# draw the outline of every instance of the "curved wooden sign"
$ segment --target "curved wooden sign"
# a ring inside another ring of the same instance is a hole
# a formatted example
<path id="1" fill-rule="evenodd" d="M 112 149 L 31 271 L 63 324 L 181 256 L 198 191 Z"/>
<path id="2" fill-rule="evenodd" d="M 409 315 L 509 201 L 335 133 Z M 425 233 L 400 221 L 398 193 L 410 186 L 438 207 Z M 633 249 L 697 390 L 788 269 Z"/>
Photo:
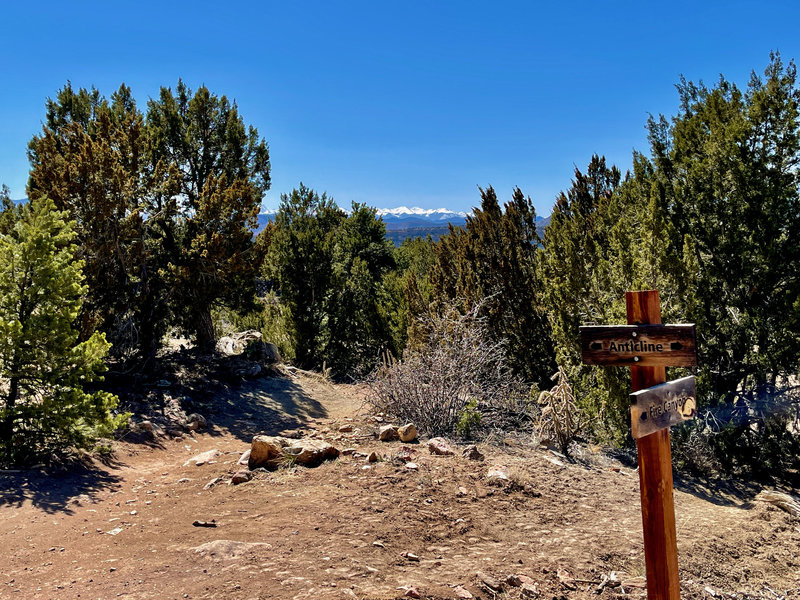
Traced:
<path id="1" fill-rule="evenodd" d="M 679 424 L 695 417 L 697 408 L 695 388 L 695 376 L 689 376 L 631 393 L 631 415 L 632 437 L 637 439 L 671 426 Z"/>

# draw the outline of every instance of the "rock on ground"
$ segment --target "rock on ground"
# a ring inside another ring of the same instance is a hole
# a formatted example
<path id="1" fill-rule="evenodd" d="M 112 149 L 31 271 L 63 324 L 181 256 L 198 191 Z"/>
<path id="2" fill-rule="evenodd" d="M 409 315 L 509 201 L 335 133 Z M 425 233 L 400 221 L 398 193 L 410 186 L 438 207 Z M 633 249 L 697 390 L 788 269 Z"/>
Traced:
<path id="1" fill-rule="evenodd" d="M 259 435 L 253 438 L 251 445 L 250 454 L 248 460 L 248 465 L 251 470 L 257 468 L 276 468 L 284 458 L 283 448 L 289 443 L 285 438 Z"/>
<path id="2" fill-rule="evenodd" d="M 453 449 L 446 440 L 440 437 L 429 439 L 428 444 L 428 448 L 431 454 L 450 456 L 448 455 L 454 455 L 455 453 Z"/>
<path id="3" fill-rule="evenodd" d="M 264 550 L 268 550 L 272 549 L 272 545 L 267 543 L 253 542 L 245 542 L 219 539 L 205 543 L 192 549 L 195 553 L 217 559 L 236 559 L 252 551 Z"/>
<path id="4" fill-rule="evenodd" d="M 398 429 L 397 433 L 401 441 L 407 443 L 414 441 L 417 437 L 418 433 L 417 429 L 413 423 L 408 423 Z"/>
<path id="5" fill-rule="evenodd" d="M 197 466 L 200 466 L 207 463 L 211 461 L 222 454 L 220 450 L 216 449 L 212 449 L 194 456 L 185 462 L 183 466 L 185 467 L 194 464 Z"/>
<path id="6" fill-rule="evenodd" d="M 297 464 L 302 466 L 311 467 L 317 466 L 326 460 L 332 460 L 338 458 L 340 451 L 330 444 L 321 440 L 311 439 L 303 439 L 294 442 L 286 448 L 284 448 L 284 452 Z"/>
<path id="7" fill-rule="evenodd" d="M 462 456 L 470 460 L 480 461 L 484 460 L 484 455 L 478 450 L 477 446 L 473 445 L 468 445 L 462 452 Z"/>
<path id="8" fill-rule="evenodd" d="M 379 431 L 378 440 L 386 442 L 393 441 L 398 439 L 398 430 L 396 426 L 392 425 L 386 425 L 381 427 Z"/>

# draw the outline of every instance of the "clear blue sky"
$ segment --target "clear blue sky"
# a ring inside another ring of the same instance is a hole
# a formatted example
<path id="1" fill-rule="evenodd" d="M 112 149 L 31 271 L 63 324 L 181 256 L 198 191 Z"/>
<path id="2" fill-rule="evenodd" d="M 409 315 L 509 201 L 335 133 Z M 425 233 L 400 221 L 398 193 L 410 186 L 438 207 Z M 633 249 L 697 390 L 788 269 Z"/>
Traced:
<path id="1" fill-rule="evenodd" d="M 301 182 L 332 195 L 342 207 L 355 199 L 381 208 L 402 205 L 466 210 L 478 202 L 477 186 L 493 185 L 504 200 L 516 184 L 531 196 L 540 214 L 548 214 L 558 192 L 569 186 L 574 166 L 584 167 L 593 153 L 604 154 L 624 170 L 630 166 L 632 149 L 647 150 L 645 123 L 649 113 L 674 114 L 678 102 L 674 86 L 680 75 L 713 83 L 719 74 L 744 85 L 752 69 L 763 71 L 770 51 L 779 49 L 785 59 L 800 58 L 800 3 L 790 2 L 398 2 L 172 2 L 154 2 L 14 2 L 3 5 L 0 62 L 0 182 L 9 185 L 13 198 L 24 197 L 28 167 L 25 144 L 41 127 L 45 101 L 70 79 L 75 87 L 93 85 L 108 96 L 123 82 L 131 86 L 141 107 L 162 85 L 174 86 L 180 76 L 193 88 L 202 84 L 237 101 L 245 121 L 257 127 L 270 144 L 273 184 L 264 206 L 276 207 L 280 197 Z"/>

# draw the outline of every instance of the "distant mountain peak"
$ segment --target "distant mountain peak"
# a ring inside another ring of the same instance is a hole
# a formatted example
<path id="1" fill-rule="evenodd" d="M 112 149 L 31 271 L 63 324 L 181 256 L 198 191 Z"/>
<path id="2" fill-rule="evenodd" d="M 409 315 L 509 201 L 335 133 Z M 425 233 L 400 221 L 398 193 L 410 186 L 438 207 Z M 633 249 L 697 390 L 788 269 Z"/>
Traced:
<path id="1" fill-rule="evenodd" d="M 378 208 L 376 213 L 380 216 L 385 216 L 389 215 L 398 217 L 407 216 L 416 216 L 441 219 L 441 218 L 454 217 L 466 218 L 469 213 L 458 211 L 453 211 L 445 208 L 429 209 L 425 209 L 418 207 L 411 207 L 402 206 L 394 208 Z"/>

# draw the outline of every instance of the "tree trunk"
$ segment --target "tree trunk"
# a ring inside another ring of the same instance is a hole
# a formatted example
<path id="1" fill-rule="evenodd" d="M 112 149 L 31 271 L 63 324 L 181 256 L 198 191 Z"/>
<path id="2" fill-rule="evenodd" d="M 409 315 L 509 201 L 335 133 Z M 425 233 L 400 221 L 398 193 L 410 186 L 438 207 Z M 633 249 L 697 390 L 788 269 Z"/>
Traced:
<path id="1" fill-rule="evenodd" d="M 211 307 L 207 306 L 198 308 L 194 318 L 194 327 L 196 338 L 196 344 L 199 349 L 205 352 L 211 352 L 214 348 L 216 342 L 210 308 Z"/>

